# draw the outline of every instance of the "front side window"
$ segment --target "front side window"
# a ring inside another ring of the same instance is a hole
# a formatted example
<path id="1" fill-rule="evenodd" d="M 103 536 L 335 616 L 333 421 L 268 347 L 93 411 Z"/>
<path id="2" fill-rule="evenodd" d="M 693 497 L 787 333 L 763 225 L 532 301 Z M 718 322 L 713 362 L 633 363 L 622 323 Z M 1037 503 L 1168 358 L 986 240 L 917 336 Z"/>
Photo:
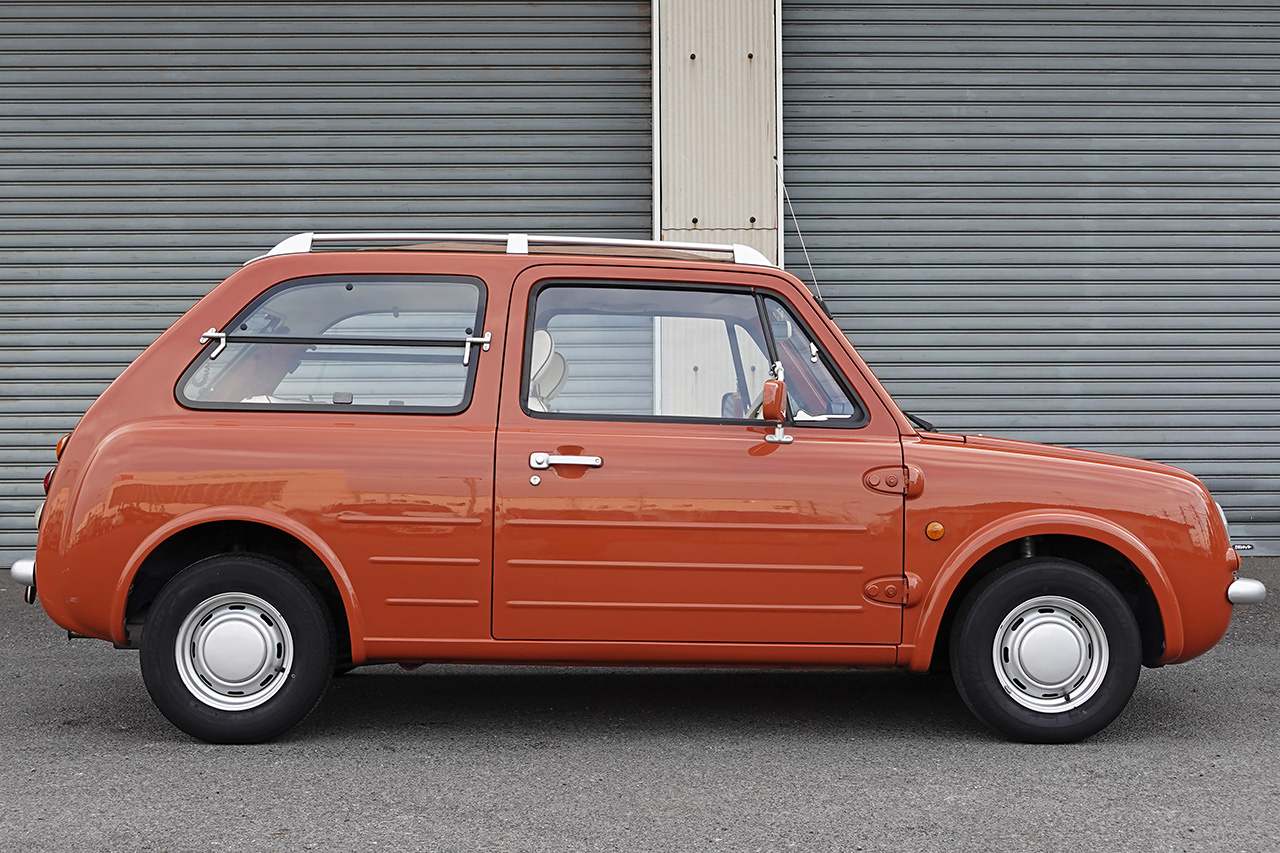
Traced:
<path id="1" fill-rule="evenodd" d="M 810 367 L 811 341 L 782 304 L 748 290 L 714 291 L 650 286 L 555 284 L 537 290 L 526 348 L 524 403 L 530 413 L 615 417 L 739 420 L 757 418 L 764 382 L 775 375 L 775 360 L 781 361 L 790 379 L 788 362 Z M 789 394 L 794 417 L 819 423 L 838 418 L 850 426 L 861 410 L 823 363 L 809 371 L 799 395 Z M 774 307 L 783 312 L 774 320 Z M 803 361 L 791 353 L 803 352 Z"/>
<path id="2" fill-rule="evenodd" d="M 589 415 L 742 418 L 767 377 L 768 363 L 758 309 L 751 293 L 680 290 L 648 287 L 574 286 L 548 286 L 537 292 L 526 374 L 526 405 L 530 411 Z"/>
<path id="3" fill-rule="evenodd" d="M 763 298 L 771 335 L 786 384 L 789 416 L 797 424 L 806 424 L 843 421 L 860 424 L 865 420 L 864 410 L 836 377 L 817 343 L 788 307 L 773 296 Z"/>
<path id="4" fill-rule="evenodd" d="M 466 409 L 480 348 L 474 340 L 483 318 L 484 292 L 481 281 L 465 277 L 425 276 L 327 276 L 287 282 L 268 291 L 223 330 L 226 345 L 211 344 L 178 381 L 178 401 L 193 408 L 301 409 L 310 410 L 337 408 L 355 411 L 417 411 L 449 413 Z"/>

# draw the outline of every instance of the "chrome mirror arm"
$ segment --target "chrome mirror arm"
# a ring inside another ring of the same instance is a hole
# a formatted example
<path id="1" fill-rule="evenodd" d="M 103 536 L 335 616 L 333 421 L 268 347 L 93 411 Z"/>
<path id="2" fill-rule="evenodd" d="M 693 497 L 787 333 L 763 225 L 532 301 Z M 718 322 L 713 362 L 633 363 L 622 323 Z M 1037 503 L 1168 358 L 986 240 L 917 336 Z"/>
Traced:
<path id="1" fill-rule="evenodd" d="M 791 444 L 794 440 L 794 436 L 785 433 L 783 423 L 776 424 L 774 433 L 765 435 L 765 442 L 773 444 Z"/>

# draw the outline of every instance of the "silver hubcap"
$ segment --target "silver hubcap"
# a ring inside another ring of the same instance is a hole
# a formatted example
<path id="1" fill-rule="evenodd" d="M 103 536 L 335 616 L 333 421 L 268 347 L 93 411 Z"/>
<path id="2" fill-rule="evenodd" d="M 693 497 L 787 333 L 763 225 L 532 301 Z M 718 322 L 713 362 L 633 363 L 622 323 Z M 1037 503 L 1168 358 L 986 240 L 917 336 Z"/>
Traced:
<path id="1" fill-rule="evenodd" d="M 264 704 L 284 686 L 292 666 L 294 650 L 290 629 L 280 613 L 267 601 L 248 593 L 226 593 L 209 598 L 191 611 L 179 627 L 175 648 L 177 669 L 188 690 L 207 706 L 229 711 L 244 710 Z"/>
<path id="2" fill-rule="evenodd" d="M 1005 618 L 996 633 L 993 650 L 996 675 L 1005 691 L 1020 705 L 1036 712 L 1060 713 L 1080 706 L 1095 694 L 1103 682 L 1109 663 L 1109 649 L 1102 625 L 1087 608 L 1073 600 L 1055 596 L 1042 596 L 1022 603 Z"/>

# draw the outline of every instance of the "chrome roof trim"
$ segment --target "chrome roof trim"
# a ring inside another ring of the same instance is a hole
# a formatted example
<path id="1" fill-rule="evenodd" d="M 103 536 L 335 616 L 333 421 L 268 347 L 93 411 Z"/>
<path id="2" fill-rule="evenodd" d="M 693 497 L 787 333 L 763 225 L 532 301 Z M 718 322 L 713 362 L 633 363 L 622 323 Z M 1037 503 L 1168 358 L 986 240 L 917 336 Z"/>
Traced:
<path id="1" fill-rule="evenodd" d="M 312 252 L 318 243 L 368 242 L 468 242 L 505 243 L 507 254 L 528 254 L 530 244 L 574 245 L 629 248 L 665 249 L 730 254 L 736 264 L 772 267 L 776 266 L 755 248 L 740 244 L 696 243 L 555 235 L 450 233 L 446 232 L 345 232 L 325 233 L 305 232 L 293 235 L 281 241 L 264 255 L 253 258 L 248 263 L 267 257 L 292 254 L 302 254 Z"/>

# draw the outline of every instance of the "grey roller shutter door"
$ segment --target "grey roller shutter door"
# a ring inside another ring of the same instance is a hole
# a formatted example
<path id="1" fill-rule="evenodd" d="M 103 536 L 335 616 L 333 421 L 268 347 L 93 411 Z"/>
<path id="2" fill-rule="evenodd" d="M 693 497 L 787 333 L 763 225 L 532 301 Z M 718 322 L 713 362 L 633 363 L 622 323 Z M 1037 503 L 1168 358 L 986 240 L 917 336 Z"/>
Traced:
<path id="1" fill-rule="evenodd" d="M 244 261 L 291 233 L 313 230 L 385 229 L 558 232 L 646 238 L 652 233 L 650 16 L 647 4 L 581 0 L 551 2 L 375 3 L 0 3 L 0 432 L 0 565 L 34 548 L 32 513 L 40 498 L 40 478 L 53 464 L 53 444 L 122 368 L 192 303 Z"/>
<path id="2" fill-rule="evenodd" d="M 1103 450 L 1172 463 L 1199 475 L 1227 510 L 1235 541 L 1255 544 L 1255 554 L 1280 554 L 1280 327 L 1280 7 L 1272 3 L 1147 2 L 1105 3 L 863 3 L 784 0 L 784 152 L 789 189 L 825 296 L 840 324 L 903 406 L 946 428 Z M 787 266 L 802 272 L 801 248 L 788 220 Z"/>

